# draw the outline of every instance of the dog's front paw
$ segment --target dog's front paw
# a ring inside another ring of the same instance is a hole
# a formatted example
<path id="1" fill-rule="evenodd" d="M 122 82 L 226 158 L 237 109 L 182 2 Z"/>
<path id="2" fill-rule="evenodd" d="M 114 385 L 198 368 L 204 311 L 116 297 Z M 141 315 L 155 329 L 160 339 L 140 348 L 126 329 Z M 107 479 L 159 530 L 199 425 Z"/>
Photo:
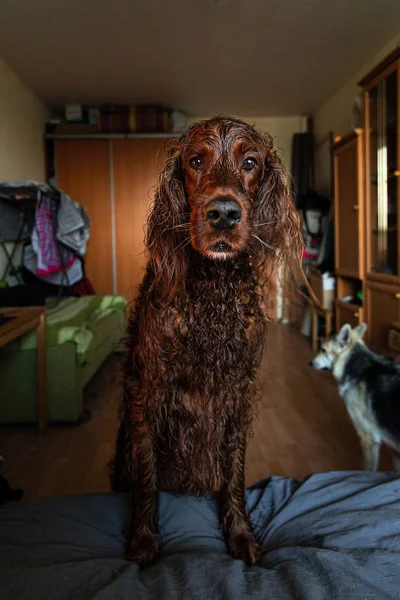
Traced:
<path id="1" fill-rule="evenodd" d="M 145 536 L 133 539 L 128 548 L 127 555 L 127 559 L 138 564 L 143 568 L 151 565 L 154 561 L 159 551 L 159 546 L 157 536 Z"/>
<path id="2" fill-rule="evenodd" d="M 258 564 L 261 553 L 261 549 L 251 532 L 228 537 L 226 541 L 230 554 L 235 558 L 243 560 L 246 564 L 251 565 Z"/>

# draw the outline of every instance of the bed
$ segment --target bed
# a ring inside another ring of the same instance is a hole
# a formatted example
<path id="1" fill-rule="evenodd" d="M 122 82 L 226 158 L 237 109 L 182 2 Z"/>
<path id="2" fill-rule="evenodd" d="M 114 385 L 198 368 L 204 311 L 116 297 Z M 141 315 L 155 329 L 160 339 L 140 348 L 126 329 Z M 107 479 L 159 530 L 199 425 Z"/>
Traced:
<path id="1" fill-rule="evenodd" d="M 323 600 L 335 598 L 372 600 L 400 598 L 400 477 L 387 473 L 339 472 L 314 475 L 300 483 L 293 479 L 271 478 L 252 487 L 247 493 L 247 506 L 263 552 L 260 566 L 250 567 L 228 555 L 219 529 L 215 503 L 209 498 L 160 494 L 160 520 L 162 555 L 153 566 L 143 570 L 123 558 L 126 497 L 122 495 L 85 495 L 9 503 L 0 508 L 0 599 L 63 599 L 84 600 L 133 599 L 170 599 L 183 600 L 267 598 L 282 600 L 291 599 Z"/>

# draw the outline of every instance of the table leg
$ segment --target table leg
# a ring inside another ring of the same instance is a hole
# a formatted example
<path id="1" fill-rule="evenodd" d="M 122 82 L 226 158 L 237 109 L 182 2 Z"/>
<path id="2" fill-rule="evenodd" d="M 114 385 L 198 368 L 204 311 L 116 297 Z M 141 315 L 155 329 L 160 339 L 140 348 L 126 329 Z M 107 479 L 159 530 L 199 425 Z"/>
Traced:
<path id="1" fill-rule="evenodd" d="M 326 316 L 326 337 L 327 339 L 331 337 L 332 333 L 332 312 L 328 312 Z"/>
<path id="2" fill-rule="evenodd" d="M 40 322 L 37 328 L 37 385 L 38 383 L 37 395 L 38 432 L 40 436 L 45 431 L 47 424 L 47 394 L 46 390 L 47 378 L 47 368 L 46 364 L 47 360 L 46 351 L 45 316 L 45 313 L 43 312 L 40 317 Z"/>
<path id="3" fill-rule="evenodd" d="M 315 353 L 318 349 L 318 314 L 317 312 L 313 307 L 312 312 L 312 348 Z"/>

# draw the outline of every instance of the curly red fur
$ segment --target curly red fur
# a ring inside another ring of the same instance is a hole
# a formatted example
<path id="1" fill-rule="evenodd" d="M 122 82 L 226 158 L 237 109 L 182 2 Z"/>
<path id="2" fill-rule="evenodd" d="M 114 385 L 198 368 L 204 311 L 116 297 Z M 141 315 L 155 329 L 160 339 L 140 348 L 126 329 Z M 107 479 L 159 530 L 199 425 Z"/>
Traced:
<path id="1" fill-rule="evenodd" d="M 299 264 L 302 245 L 298 217 L 290 196 L 285 168 L 275 150 L 270 135 L 262 136 L 251 126 L 235 118 L 218 117 L 192 125 L 179 139 L 171 141 L 148 223 L 146 241 L 149 257 L 146 273 L 128 325 L 124 374 L 124 391 L 116 449 L 111 471 L 111 481 L 113 490 L 130 492 L 131 517 L 128 556 L 142 564 L 151 563 L 158 550 L 157 523 L 157 492 L 161 489 L 217 494 L 222 526 L 230 552 L 252 564 L 258 559 L 259 550 L 246 515 L 244 501 L 244 459 L 258 390 L 256 374 L 262 354 L 266 325 L 265 307 L 269 300 L 269 280 L 280 262 L 287 274 L 294 273 Z M 241 221 L 226 230 L 216 229 L 208 220 L 207 207 L 214 198 L 231 199 L 241 210 Z"/>

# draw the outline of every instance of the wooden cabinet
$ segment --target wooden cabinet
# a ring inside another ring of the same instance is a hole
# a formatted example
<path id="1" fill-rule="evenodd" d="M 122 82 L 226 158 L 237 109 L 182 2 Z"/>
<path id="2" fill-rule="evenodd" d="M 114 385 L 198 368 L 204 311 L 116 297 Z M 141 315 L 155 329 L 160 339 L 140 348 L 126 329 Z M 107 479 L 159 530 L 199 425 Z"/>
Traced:
<path id="1" fill-rule="evenodd" d="M 364 196 L 363 191 L 364 187 L 363 174 L 363 131 L 359 129 L 338 141 L 333 147 L 334 159 L 335 193 L 335 220 L 338 225 L 335 229 L 335 261 L 336 273 L 340 275 L 362 279 L 364 272 Z"/>
<path id="2" fill-rule="evenodd" d="M 366 294 L 367 319 L 368 327 L 368 341 L 370 345 L 379 351 L 385 352 L 388 347 L 388 335 L 392 324 L 400 319 L 400 291 L 399 287 L 385 284 L 379 282 L 367 281 L 365 286 Z"/>
<path id="3" fill-rule="evenodd" d="M 363 167 L 364 163 L 363 130 L 357 129 L 337 141 L 333 146 L 335 193 L 334 192 L 335 208 L 335 270 L 337 278 L 336 288 L 337 292 L 336 309 L 336 332 L 347 322 L 353 327 L 361 323 L 364 317 L 363 307 L 360 300 L 360 294 L 362 290 L 365 264 L 364 223 L 365 209 Z"/>
<path id="4" fill-rule="evenodd" d="M 129 301 L 134 297 L 143 274 L 143 267 L 146 260 L 144 252 L 144 232 L 146 217 L 158 179 L 158 175 L 164 156 L 165 138 L 152 137 L 132 139 L 105 139 L 85 140 L 79 139 L 55 140 L 55 153 L 57 186 L 86 208 L 91 224 L 91 233 L 85 258 L 86 274 L 93 284 L 96 293 L 124 295 Z"/>
<path id="5" fill-rule="evenodd" d="M 400 48 L 397 48 L 359 83 L 364 88 L 365 124 L 365 186 L 366 208 L 365 214 L 366 264 L 365 284 L 364 291 L 369 340 L 373 346 L 383 351 L 388 348 L 388 332 L 393 322 L 399 318 L 400 278 L 400 117 Z"/>
<path id="6" fill-rule="evenodd" d="M 348 323 L 353 327 L 363 322 L 365 318 L 365 313 L 363 303 L 360 299 L 360 292 L 362 292 L 363 283 L 360 279 L 354 278 L 338 276 L 336 289 L 337 293 L 336 306 L 336 332 L 345 324 Z"/>

